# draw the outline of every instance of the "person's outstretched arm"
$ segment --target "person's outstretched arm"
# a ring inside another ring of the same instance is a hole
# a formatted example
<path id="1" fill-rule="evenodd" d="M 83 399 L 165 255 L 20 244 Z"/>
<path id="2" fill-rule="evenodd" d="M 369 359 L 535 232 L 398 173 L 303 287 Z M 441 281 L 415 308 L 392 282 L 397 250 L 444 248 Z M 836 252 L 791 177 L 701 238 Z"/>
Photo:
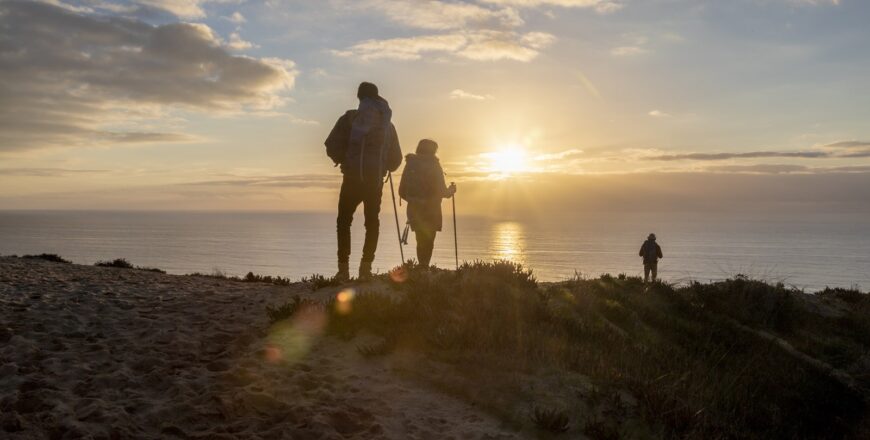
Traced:
<path id="1" fill-rule="evenodd" d="M 440 190 L 443 198 L 448 198 L 452 197 L 455 193 L 456 189 L 455 185 L 447 186 L 444 173 L 440 166 L 438 168 L 438 178 L 439 180 L 437 186 Z"/>

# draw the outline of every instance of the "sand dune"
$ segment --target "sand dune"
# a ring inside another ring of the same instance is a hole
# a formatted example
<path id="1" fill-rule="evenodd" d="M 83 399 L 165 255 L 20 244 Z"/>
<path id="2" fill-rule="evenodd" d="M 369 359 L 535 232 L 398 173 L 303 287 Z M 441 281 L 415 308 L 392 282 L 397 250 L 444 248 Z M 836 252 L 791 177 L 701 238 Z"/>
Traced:
<path id="1" fill-rule="evenodd" d="M 293 359 L 276 361 L 264 306 L 283 303 L 296 294 L 325 299 L 335 290 L 310 293 L 305 285 L 275 286 L 199 277 L 176 276 L 133 270 L 84 266 L 0 257 L 0 437 L 15 439 L 58 438 L 323 438 L 328 439 L 359 438 L 455 438 L 517 439 L 518 435 L 467 404 L 395 375 L 386 360 L 365 360 L 356 351 L 355 341 L 341 341 L 314 335 Z"/>

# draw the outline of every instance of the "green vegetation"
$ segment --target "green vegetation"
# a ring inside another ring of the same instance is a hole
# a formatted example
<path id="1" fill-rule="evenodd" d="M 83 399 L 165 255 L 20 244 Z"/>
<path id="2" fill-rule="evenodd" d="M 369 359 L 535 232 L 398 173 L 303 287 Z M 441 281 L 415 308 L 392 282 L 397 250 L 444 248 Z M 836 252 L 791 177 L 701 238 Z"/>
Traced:
<path id="1" fill-rule="evenodd" d="M 95 266 L 104 267 L 109 267 L 125 269 L 134 269 L 135 267 L 124 258 L 120 258 L 113 260 L 99 261 L 94 264 Z"/>
<path id="2" fill-rule="evenodd" d="M 624 276 L 541 284 L 524 268 L 507 262 L 493 263 L 466 263 L 457 271 L 422 272 L 411 266 L 405 268 L 411 276 L 401 283 L 382 277 L 399 295 L 363 291 L 354 296 L 350 312 L 332 304 L 318 305 L 300 300 L 269 312 L 273 321 L 284 319 L 307 307 L 324 307 L 328 315 L 327 332 L 346 339 L 362 332 L 380 337 L 385 342 L 357 348 L 364 357 L 390 355 L 396 369 L 485 409 L 515 427 L 545 435 L 586 436 L 597 439 L 636 437 L 710 439 L 743 438 L 869 438 L 867 399 L 870 395 L 870 298 L 855 290 L 829 289 L 814 295 L 741 277 L 722 282 L 675 287 Z"/>
<path id="3" fill-rule="evenodd" d="M 124 269 L 132 269 L 152 272 L 165 274 L 166 272 L 160 269 L 156 268 L 135 266 L 122 257 L 117 259 L 108 261 L 98 261 L 93 265 L 100 267 L 110 267 Z"/>
<path id="4" fill-rule="evenodd" d="M 241 282 L 263 283 L 283 286 L 287 286 L 295 283 L 290 279 L 285 277 L 264 275 L 260 275 L 249 272 L 243 277 L 234 276 L 230 276 L 216 269 L 214 272 L 210 274 L 198 273 L 198 272 L 187 274 L 187 276 L 195 276 L 221 279 L 230 281 Z"/>
<path id="5" fill-rule="evenodd" d="M 563 411 L 554 409 L 546 409 L 535 408 L 532 414 L 532 420 L 538 428 L 553 433 L 561 433 L 567 431 L 569 428 L 570 417 Z"/>
<path id="6" fill-rule="evenodd" d="M 71 262 L 67 260 L 56 254 L 49 254 L 44 253 L 36 255 L 25 255 L 20 258 L 29 259 L 38 259 L 53 262 L 67 264 L 71 264 Z"/>
<path id="7" fill-rule="evenodd" d="M 310 284 L 311 290 L 314 291 L 321 289 L 321 288 L 337 286 L 342 284 L 343 282 L 334 277 L 326 277 L 320 274 L 313 274 L 309 277 L 303 277 L 300 281 L 304 283 Z"/>

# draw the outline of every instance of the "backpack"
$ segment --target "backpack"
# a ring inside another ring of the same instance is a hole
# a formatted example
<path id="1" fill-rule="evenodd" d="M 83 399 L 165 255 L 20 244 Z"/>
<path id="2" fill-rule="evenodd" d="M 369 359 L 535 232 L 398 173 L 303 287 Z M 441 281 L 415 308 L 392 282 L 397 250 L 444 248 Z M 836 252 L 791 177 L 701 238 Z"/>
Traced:
<path id="1" fill-rule="evenodd" d="M 407 200 L 415 198 L 419 199 L 430 198 L 437 190 L 434 185 L 434 181 L 438 178 L 433 174 L 437 172 L 439 167 L 420 162 L 419 158 L 414 160 L 414 164 L 406 167 L 402 174 L 402 179 L 399 190 L 401 198 Z"/>
<path id="2" fill-rule="evenodd" d="M 326 154 L 332 160 L 336 166 L 343 163 L 345 159 L 350 137 L 353 121 L 357 115 L 357 110 L 349 110 L 339 118 L 324 143 L 326 147 Z"/>
<path id="3" fill-rule="evenodd" d="M 644 253 L 643 257 L 645 262 L 653 262 L 657 261 L 658 257 L 658 246 L 656 242 L 647 240 L 644 246 Z"/>

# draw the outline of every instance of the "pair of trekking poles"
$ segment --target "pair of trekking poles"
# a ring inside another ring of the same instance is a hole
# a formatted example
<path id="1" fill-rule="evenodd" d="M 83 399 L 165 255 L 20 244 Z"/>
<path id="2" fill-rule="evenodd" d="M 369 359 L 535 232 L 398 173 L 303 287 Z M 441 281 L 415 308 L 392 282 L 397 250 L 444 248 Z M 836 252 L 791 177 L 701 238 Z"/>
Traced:
<path id="1" fill-rule="evenodd" d="M 400 227 L 395 194 L 392 176 L 391 172 L 388 172 L 388 179 L 390 183 L 392 201 L 394 210 L 394 214 L 398 240 L 399 240 L 400 254 L 402 261 L 402 266 L 404 266 L 405 262 L 403 246 L 407 239 L 407 228 L 404 235 L 404 238 Z M 451 195 L 452 205 L 453 222 L 454 232 L 454 240 L 455 262 L 457 271 L 459 267 L 458 258 L 458 239 L 456 215 L 455 193 Z M 455 183 L 451 182 L 451 186 Z"/>

